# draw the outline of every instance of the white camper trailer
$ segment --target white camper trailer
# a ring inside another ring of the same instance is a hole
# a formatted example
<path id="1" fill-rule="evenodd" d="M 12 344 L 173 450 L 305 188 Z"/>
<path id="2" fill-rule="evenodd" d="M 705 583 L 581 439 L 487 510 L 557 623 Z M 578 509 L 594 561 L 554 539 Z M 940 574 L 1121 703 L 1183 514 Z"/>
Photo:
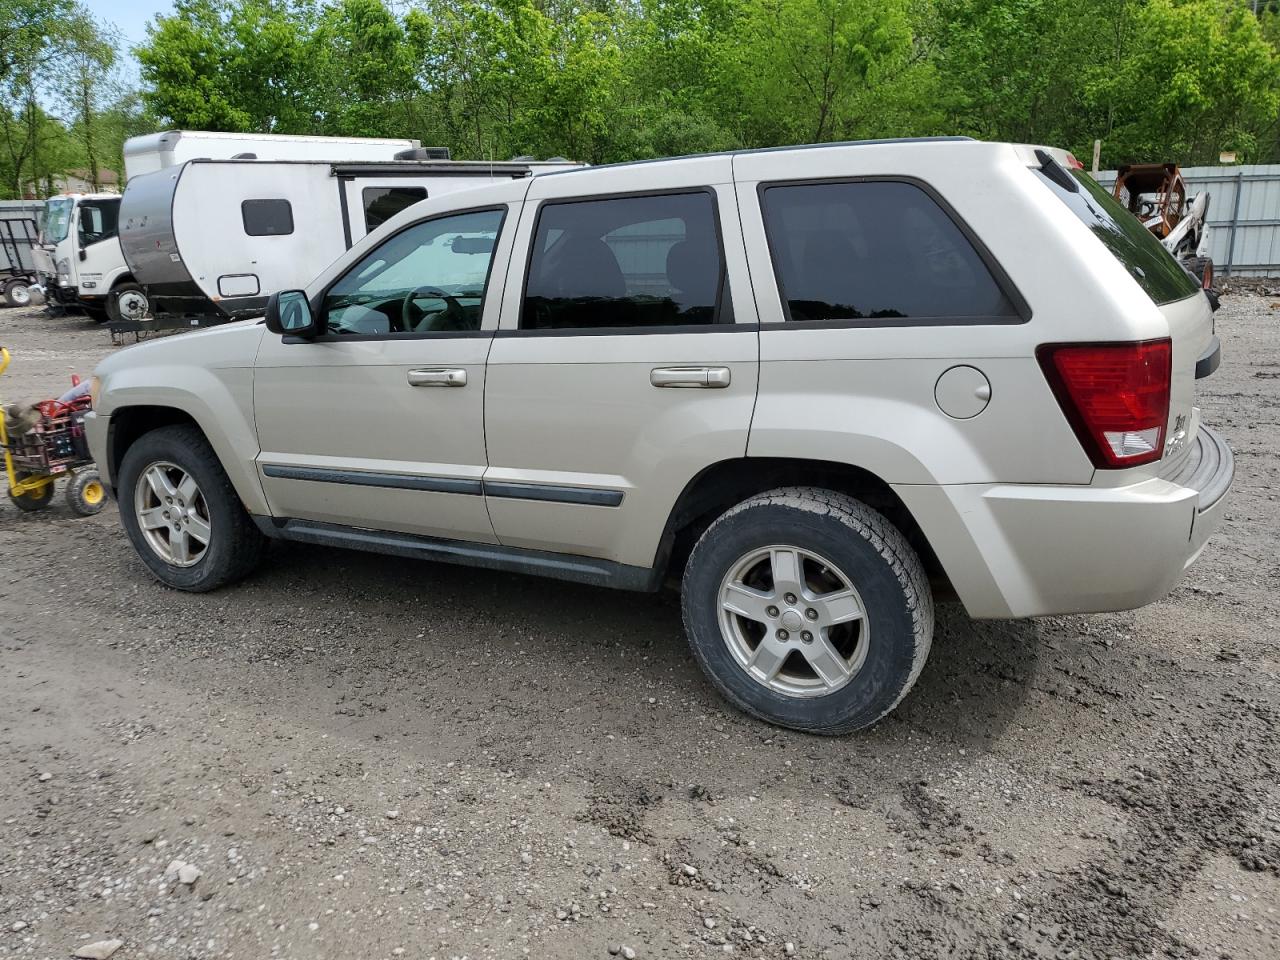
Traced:
<path id="1" fill-rule="evenodd" d="M 124 319 L 146 327 L 217 322 L 260 314 L 272 292 L 301 287 L 353 244 L 406 207 L 430 196 L 577 166 L 565 161 L 462 162 L 449 160 L 447 150 L 417 148 L 384 160 L 196 159 L 130 178 L 121 207 L 120 236 L 125 258 L 142 291 L 120 306 Z M 154 322 L 142 321 L 149 311 Z"/>
<path id="2" fill-rule="evenodd" d="M 50 300 L 79 307 L 97 320 L 116 319 L 145 307 L 145 297 L 121 250 L 118 227 L 121 198 L 118 194 L 63 194 L 46 200 L 38 242 L 33 252 L 36 270 Z M 336 138 L 244 134 L 190 131 L 169 131 L 130 139 L 124 146 L 125 178 L 156 172 L 199 158 L 265 157 L 275 159 L 388 160 L 421 147 L 418 140 L 378 138 Z"/>
<path id="3" fill-rule="evenodd" d="M 130 319 L 140 320 L 147 309 L 157 318 L 187 317 L 203 323 L 260 314 L 271 292 L 304 286 L 326 265 L 398 211 L 427 197 L 568 166 L 564 164 L 454 162 L 443 158 L 372 162 L 337 162 L 243 160 L 194 160 L 172 169 L 132 178 L 126 192 L 121 213 L 121 241 L 131 271 L 144 288 L 146 301 L 135 304 Z"/>

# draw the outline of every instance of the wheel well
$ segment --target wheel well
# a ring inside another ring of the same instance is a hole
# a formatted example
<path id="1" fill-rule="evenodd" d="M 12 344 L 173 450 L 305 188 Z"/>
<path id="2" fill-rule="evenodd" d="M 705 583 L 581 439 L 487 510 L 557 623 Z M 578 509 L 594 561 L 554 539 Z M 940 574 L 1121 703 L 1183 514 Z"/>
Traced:
<path id="1" fill-rule="evenodd" d="M 126 273 L 123 274 L 114 281 L 111 289 L 113 290 L 124 284 L 137 282 L 132 274 Z"/>
<path id="2" fill-rule="evenodd" d="M 118 477 L 120 465 L 127 451 L 137 440 L 150 431 L 166 426 L 184 424 L 200 427 L 189 414 L 175 408 L 156 406 L 132 406 L 118 409 L 112 412 L 108 434 L 108 468 L 114 490 Z"/>
<path id="3" fill-rule="evenodd" d="M 708 526 L 729 508 L 752 496 L 783 486 L 810 486 L 834 490 L 852 496 L 882 513 L 904 534 L 923 562 L 939 598 L 954 596 L 950 583 L 924 533 L 904 503 L 884 480 L 862 468 L 837 462 L 776 458 L 748 458 L 721 461 L 705 469 L 686 486 L 669 517 L 660 548 L 659 565 L 665 565 L 668 577 L 679 577 L 694 545 Z"/>

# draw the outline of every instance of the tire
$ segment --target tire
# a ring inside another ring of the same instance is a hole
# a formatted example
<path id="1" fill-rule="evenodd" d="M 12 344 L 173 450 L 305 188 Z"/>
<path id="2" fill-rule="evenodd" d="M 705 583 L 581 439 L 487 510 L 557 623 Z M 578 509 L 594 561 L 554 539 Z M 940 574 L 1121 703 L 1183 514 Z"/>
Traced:
<path id="1" fill-rule="evenodd" d="M 107 298 L 105 308 L 109 320 L 115 324 L 123 321 L 141 319 L 140 317 L 125 316 L 121 308 L 120 300 L 127 295 L 138 300 L 143 304 L 142 311 L 144 317 L 149 311 L 149 303 L 143 287 L 139 284 L 131 282 L 127 282 L 119 285 L 112 289 Z"/>
<path id="2" fill-rule="evenodd" d="M 1212 288 L 1215 280 L 1213 263 L 1212 258 L 1193 256 L 1182 259 L 1182 264 L 1187 271 L 1192 274 L 1204 289 Z M 1206 273 L 1208 273 L 1208 283 L 1206 284 Z"/>
<path id="3" fill-rule="evenodd" d="M 734 706 L 771 723 L 810 733 L 836 735 L 869 727 L 893 710 L 913 686 L 929 654 L 934 626 L 933 600 L 923 565 L 900 531 L 881 514 L 852 497 L 825 489 L 792 487 L 765 492 L 736 505 L 713 522 L 693 548 L 681 585 L 684 623 L 694 653 L 712 683 Z M 734 593 L 759 612 L 759 621 L 722 609 L 722 592 L 745 586 L 754 593 Z M 772 579 L 774 569 L 787 569 L 786 556 L 800 557 L 800 597 Z M 766 672 L 780 662 L 771 681 L 750 671 Z M 762 634 L 753 652 L 748 649 L 754 629 Z"/>
<path id="4" fill-rule="evenodd" d="M 106 490 L 96 469 L 84 469 L 75 474 L 66 489 L 66 498 L 69 506 L 78 515 L 87 517 L 95 515 L 103 509 L 107 501 Z"/>
<path id="5" fill-rule="evenodd" d="M 177 425 L 159 428 L 140 437 L 126 452 L 119 471 L 118 504 L 124 528 L 139 556 L 158 580 L 171 587 L 190 592 L 208 592 L 243 578 L 257 566 L 265 551 L 265 538 L 247 514 L 221 464 L 202 433 L 195 426 Z M 159 528 L 144 529 L 139 513 L 140 500 L 148 512 L 145 523 L 159 523 L 166 506 L 145 477 L 154 467 L 175 483 L 179 476 L 191 478 L 195 487 L 177 498 L 171 518 L 183 516 L 190 526 L 180 529 L 168 519 Z M 201 546 L 199 528 L 208 539 Z"/>
<path id="6" fill-rule="evenodd" d="M 101 324 L 105 323 L 109 320 L 109 316 L 105 308 L 97 307 L 93 307 L 82 305 L 81 308 L 82 312 L 95 324 Z"/>
<path id="7" fill-rule="evenodd" d="M 47 508 L 51 502 L 54 495 L 55 483 L 49 482 L 38 490 L 16 495 L 11 491 L 9 495 L 11 501 L 21 510 L 25 512 L 38 512 Z M 16 476 L 19 481 L 25 479 L 30 475 L 18 473 Z"/>
<path id="8" fill-rule="evenodd" d="M 14 279 L 7 282 L 4 287 L 3 294 L 5 302 L 9 307 L 22 307 L 29 306 L 32 302 L 32 295 L 28 281 L 20 279 Z"/>

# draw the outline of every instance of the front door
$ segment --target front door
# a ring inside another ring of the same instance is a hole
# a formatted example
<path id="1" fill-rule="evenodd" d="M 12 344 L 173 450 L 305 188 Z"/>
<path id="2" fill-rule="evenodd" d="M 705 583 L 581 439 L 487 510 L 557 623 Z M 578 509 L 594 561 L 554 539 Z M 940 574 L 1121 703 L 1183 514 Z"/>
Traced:
<path id="1" fill-rule="evenodd" d="M 352 267 L 312 304 L 326 328 L 314 341 L 266 336 L 255 364 L 254 402 L 260 445 L 259 468 L 268 503 L 274 516 L 464 540 L 495 542 L 480 487 L 486 463 L 483 424 L 485 360 L 499 312 L 498 298 L 485 298 L 492 263 L 507 265 L 517 205 L 438 216 L 417 222 L 391 236 Z"/>
<path id="2" fill-rule="evenodd" d="M 641 568 L 652 565 L 670 511 L 686 484 L 708 465 L 745 456 L 758 372 L 758 334 L 738 226 L 728 158 L 717 157 L 652 171 L 643 194 L 591 197 L 597 175 L 590 170 L 535 179 L 529 190 L 506 287 L 501 328 L 489 357 L 485 420 L 490 465 L 485 477 L 486 499 L 498 539 L 505 545 L 590 555 Z"/>

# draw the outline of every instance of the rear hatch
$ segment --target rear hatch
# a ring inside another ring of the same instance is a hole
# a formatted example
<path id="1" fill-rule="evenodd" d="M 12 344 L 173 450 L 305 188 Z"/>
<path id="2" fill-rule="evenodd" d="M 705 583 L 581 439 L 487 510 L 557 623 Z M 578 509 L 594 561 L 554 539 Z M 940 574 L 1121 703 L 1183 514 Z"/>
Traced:
<path id="1" fill-rule="evenodd" d="M 1185 270 L 1152 233 L 1118 201 L 1082 169 L 1074 157 L 1064 151 L 1033 147 L 1034 173 L 1099 240 L 1104 248 L 1117 259 L 1161 311 L 1169 325 L 1172 346 L 1169 418 L 1165 433 L 1165 452 L 1176 459 L 1192 446 L 1198 429 L 1198 417 L 1194 407 L 1197 364 L 1215 348 L 1213 308 L 1194 277 Z M 1051 158 L 1056 170 L 1043 162 Z"/>

